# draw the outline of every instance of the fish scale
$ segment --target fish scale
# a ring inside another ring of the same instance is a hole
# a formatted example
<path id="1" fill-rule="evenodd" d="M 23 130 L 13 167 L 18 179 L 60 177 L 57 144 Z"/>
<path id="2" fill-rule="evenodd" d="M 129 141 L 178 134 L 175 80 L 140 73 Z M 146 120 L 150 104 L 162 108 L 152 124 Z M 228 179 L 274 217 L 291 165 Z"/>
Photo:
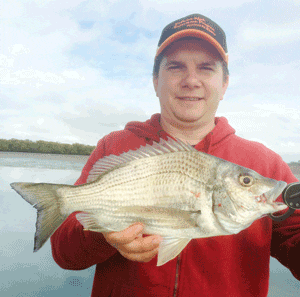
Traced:
<path id="1" fill-rule="evenodd" d="M 82 191 L 81 188 L 67 189 L 63 189 L 60 193 L 68 202 L 67 209 L 73 208 L 74 202 L 81 210 L 85 210 L 86 204 L 90 201 L 89 196 L 93 197 L 97 195 L 97 199 L 93 199 L 93 205 L 98 208 L 104 205 L 113 205 L 117 202 L 119 206 L 126 205 L 149 205 L 162 203 L 165 204 L 163 200 L 168 200 L 169 205 L 172 199 L 172 203 L 181 202 L 180 199 L 187 201 L 183 196 L 189 196 L 194 199 L 195 197 L 187 187 L 187 185 L 183 183 L 188 179 L 185 177 L 181 184 L 174 187 L 170 180 L 170 175 L 165 174 L 166 178 L 159 179 L 161 184 L 162 181 L 164 184 L 157 186 L 152 178 L 148 182 L 144 182 L 142 186 L 140 182 L 133 181 L 132 183 L 122 184 L 102 190 L 97 189 L 97 183 L 87 191 Z M 181 176 L 177 175 L 179 179 L 183 179 Z M 183 194 L 178 195 L 182 190 Z M 175 181 L 176 183 L 176 178 L 171 180 Z M 176 200 L 178 196 L 179 201 Z"/>
<path id="2" fill-rule="evenodd" d="M 74 197 L 77 197 L 76 202 L 80 209 L 85 209 L 86 196 L 90 195 L 94 196 L 95 194 L 99 195 L 95 206 L 101 208 L 102 203 L 108 204 L 112 195 L 113 197 L 112 204 L 119 201 L 119 206 L 132 204 L 141 205 L 151 205 L 154 199 L 158 204 L 165 196 L 164 192 L 168 192 L 168 196 L 176 199 L 178 191 L 174 191 L 173 197 L 171 193 L 175 183 L 178 185 L 178 180 L 183 183 L 186 183 L 188 179 L 199 179 L 193 172 L 198 172 L 197 167 L 200 167 L 197 161 L 198 154 L 191 152 L 191 157 L 180 152 L 173 156 L 163 155 L 154 157 L 147 159 L 142 164 L 138 161 L 133 161 L 125 167 L 122 167 L 110 172 L 102 177 L 101 183 L 91 183 L 89 193 L 87 187 L 81 196 L 81 188 L 68 189 L 65 195 L 62 191 L 61 194 L 68 200 L 70 204 L 74 204 Z M 165 187 L 165 191 L 155 191 L 156 187 L 155 181 L 163 182 Z M 152 194 L 157 193 L 159 196 L 149 195 L 150 188 Z M 71 209 L 73 205 L 69 205 L 65 207 Z M 200 159 L 202 165 L 203 167 L 203 160 Z M 159 162 L 160 167 L 157 166 Z"/>
<path id="3" fill-rule="evenodd" d="M 83 225 L 83 230 L 89 230 L 97 232 L 120 231 L 137 222 L 143 223 L 145 233 L 162 235 L 163 239 L 159 246 L 158 259 L 157 265 L 162 265 L 177 256 L 192 239 L 235 234 L 248 227 L 256 220 L 267 214 L 286 209 L 285 205 L 273 202 L 283 189 L 286 183 L 266 178 L 251 170 L 196 150 L 191 146 L 179 140 L 174 140 L 169 138 L 122 154 L 118 156 L 111 155 L 98 160 L 90 171 L 86 184 L 77 186 L 48 184 L 44 183 L 12 183 L 11 185 L 23 198 L 37 209 L 37 218 L 34 251 L 39 250 L 47 240 L 72 212 L 79 211 L 76 215 L 77 220 Z M 248 183 L 242 183 L 245 177 Z"/>

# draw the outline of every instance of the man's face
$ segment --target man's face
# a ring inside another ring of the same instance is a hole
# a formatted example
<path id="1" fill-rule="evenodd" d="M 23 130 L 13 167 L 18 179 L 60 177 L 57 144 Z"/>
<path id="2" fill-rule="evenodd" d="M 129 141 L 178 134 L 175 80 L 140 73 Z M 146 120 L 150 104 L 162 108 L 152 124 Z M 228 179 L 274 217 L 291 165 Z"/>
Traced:
<path id="1" fill-rule="evenodd" d="M 159 98 L 161 107 L 161 120 L 179 127 L 183 124 L 195 125 L 196 124 L 208 124 L 214 121 L 216 111 L 220 100 L 222 100 L 228 85 L 228 80 L 223 82 L 223 73 L 222 66 L 215 48 L 206 42 L 199 40 L 180 40 L 170 45 L 165 54 L 160 66 L 158 77 L 153 79 L 154 86 L 156 93 Z"/>

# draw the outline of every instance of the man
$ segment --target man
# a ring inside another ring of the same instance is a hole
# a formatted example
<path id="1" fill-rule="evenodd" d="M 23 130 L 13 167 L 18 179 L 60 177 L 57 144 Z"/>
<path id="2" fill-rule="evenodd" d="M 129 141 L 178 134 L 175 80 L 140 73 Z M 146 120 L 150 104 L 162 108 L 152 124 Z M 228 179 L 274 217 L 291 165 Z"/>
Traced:
<path id="1" fill-rule="evenodd" d="M 51 238 L 54 259 L 64 269 L 84 269 L 96 264 L 96 268 L 92 296 L 244 296 L 267 296 L 268 288 L 270 254 L 292 271 L 296 278 L 300 279 L 300 261 L 298 255 L 300 251 L 300 219 L 298 211 L 293 216 L 281 223 L 274 223 L 267 217 L 255 221 L 250 227 L 236 235 L 214 237 L 192 240 L 178 257 L 161 266 L 156 267 L 156 257 L 161 237 L 154 235 L 143 237 L 143 224 L 137 223 L 120 232 L 100 233 L 85 231 L 72 213 Z M 228 73 L 228 60 L 225 33 L 216 23 L 202 15 L 194 14 L 173 22 L 164 28 L 158 45 L 153 74 L 153 81 L 156 94 L 160 101 L 161 114 L 155 114 L 146 123 L 134 122 L 128 123 L 123 131 L 114 132 L 101 139 L 85 166 L 81 175 L 76 184 L 85 183 L 93 164 L 100 158 L 112 154 L 118 155 L 125 151 L 136 149 L 142 145 L 170 136 L 176 137 L 193 145 L 196 149 L 252 169 L 265 176 L 290 183 L 297 181 L 280 156 L 258 143 L 247 141 L 235 135 L 235 130 L 230 126 L 225 118 L 215 118 L 216 110 L 226 91 L 229 82 Z"/>

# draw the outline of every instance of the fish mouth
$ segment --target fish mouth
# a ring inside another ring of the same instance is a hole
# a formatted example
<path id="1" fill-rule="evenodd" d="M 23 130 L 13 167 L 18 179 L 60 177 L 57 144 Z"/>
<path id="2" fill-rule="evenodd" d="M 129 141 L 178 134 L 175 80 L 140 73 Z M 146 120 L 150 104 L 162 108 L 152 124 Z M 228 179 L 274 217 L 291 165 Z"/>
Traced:
<path id="1" fill-rule="evenodd" d="M 279 181 L 276 186 L 276 187 L 268 191 L 257 197 L 256 198 L 258 202 L 262 202 L 266 203 L 270 205 L 274 208 L 274 212 L 273 210 L 272 213 L 286 209 L 288 207 L 285 203 L 279 202 L 275 202 L 275 201 L 277 198 L 282 192 L 287 185 L 287 183 L 282 181 Z"/>

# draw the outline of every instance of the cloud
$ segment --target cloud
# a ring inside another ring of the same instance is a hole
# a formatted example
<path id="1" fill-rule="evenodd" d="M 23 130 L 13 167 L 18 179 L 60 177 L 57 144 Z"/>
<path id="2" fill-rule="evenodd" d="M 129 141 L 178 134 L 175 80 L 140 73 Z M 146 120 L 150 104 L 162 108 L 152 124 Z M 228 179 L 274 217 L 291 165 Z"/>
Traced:
<path id="1" fill-rule="evenodd" d="M 298 78 L 300 75 L 300 59 L 287 63 L 277 63 L 267 62 L 262 58 L 256 62 L 250 60 L 252 59 L 246 60 L 242 59 L 234 62 L 230 71 L 231 75 L 229 88 L 230 92 L 239 93 L 243 89 L 244 94 L 251 94 L 256 93 L 259 95 L 264 94 L 265 98 L 269 100 L 273 103 L 280 101 L 284 104 L 296 97 L 299 92 L 298 88 L 294 88 L 297 84 Z M 298 102 L 296 99 L 294 102 Z"/>
<path id="2" fill-rule="evenodd" d="M 244 49 L 251 49 L 257 47 L 278 46 L 286 43 L 298 41 L 300 40 L 300 21 L 297 19 L 296 21 L 281 23 L 271 23 L 251 22 L 247 21 L 242 24 L 239 28 L 237 34 L 237 38 L 239 46 Z"/>
<path id="3" fill-rule="evenodd" d="M 295 5 L 300 5 L 300 1 L 298 0 L 288 0 L 285 2 L 289 2 Z"/>
<path id="4" fill-rule="evenodd" d="M 188 0 L 190 1 L 182 0 L 178 0 L 175 2 L 172 0 L 162 0 L 158 2 L 155 0 L 141 0 L 140 3 L 145 8 L 152 8 L 156 9 L 161 12 L 176 12 L 180 11 L 182 13 L 187 11 L 191 11 L 191 6 L 194 14 L 196 10 L 197 11 L 201 10 L 201 11 L 209 9 L 209 10 L 217 8 L 230 8 L 242 6 L 243 4 L 256 2 L 256 0 L 232 0 L 226 1 L 212 0 L 208 2 L 202 1 L 200 2 L 196 0 Z"/>
<path id="5" fill-rule="evenodd" d="M 4 115 L 4 120 L 1 122 L 3 138 L 11 138 L 11 134 L 18 138 L 24 139 L 28 138 L 34 140 L 43 139 L 70 143 L 79 142 L 94 145 L 103 136 L 115 130 L 123 129 L 127 122 L 134 120 L 145 121 L 151 114 L 159 111 L 159 106 L 158 99 L 155 97 L 151 79 L 135 81 L 118 79 L 109 79 L 102 76 L 96 71 L 88 68 L 81 72 L 68 72 L 66 76 L 71 77 L 69 81 L 62 77 L 65 81 L 59 84 L 52 80 L 45 82 L 41 80 L 45 78 L 36 78 L 39 82 L 44 84 L 42 88 L 35 88 L 27 93 L 27 105 L 23 105 L 22 109 L 17 109 L 9 107 L 0 112 Z M 77 77 L 84 77 L 84 80 L 72 80 L 73 76 Z M 22 86 L 26 89 L 26 83 Z M 50 91 L 55 87 L 56 91 Z"/>
<path id="6" fill-rule="evenodd" d="M 253 104 L 253 107 L 258 108 L 256 109 L 265 114 L 263 115 L 270 115 L 272 114 L 281 115 L 283 119 L 284 118 L 290 122 L 291 120 L 295 120 L 296 121 L 300 120 L 300 114 L 298 109 L 290 108 L 283 104 L 266 103 L 262 103 L 260 104 Z"/>
<path id="7" fill-rule="evenodd" d="M 280 145 L 283 147 L 285 147 L 293 149 L 297 147 L 299 147 L 299 143 L 294 143 L 296 142 L 287 141 L 289 142 L 283 143 Z"/>
<path id="8" fill-rule="evenodd" d="M 7 223 L 3 220 L 0 220 L 0 232 L 1 230 L 6 224 Z"/>
<path id="9" fill-rule="evenodd" d="M 289 107 L 293 103 L 279 104 L 272 103 L 262 95 L 258 94 L 251 94 L 253 95 L 243 96 L 236 100 L 232 100 L 228 99 L 227 102 L 222 102 L 217 113 L 220 116 L 225 116 L 236 130 L 237 135 L 247 139 L 257 141 L 266 145 L 266 146 L 280 154 L 298 152 L 300 147 L 300 118 L 299 109 Z"/>

